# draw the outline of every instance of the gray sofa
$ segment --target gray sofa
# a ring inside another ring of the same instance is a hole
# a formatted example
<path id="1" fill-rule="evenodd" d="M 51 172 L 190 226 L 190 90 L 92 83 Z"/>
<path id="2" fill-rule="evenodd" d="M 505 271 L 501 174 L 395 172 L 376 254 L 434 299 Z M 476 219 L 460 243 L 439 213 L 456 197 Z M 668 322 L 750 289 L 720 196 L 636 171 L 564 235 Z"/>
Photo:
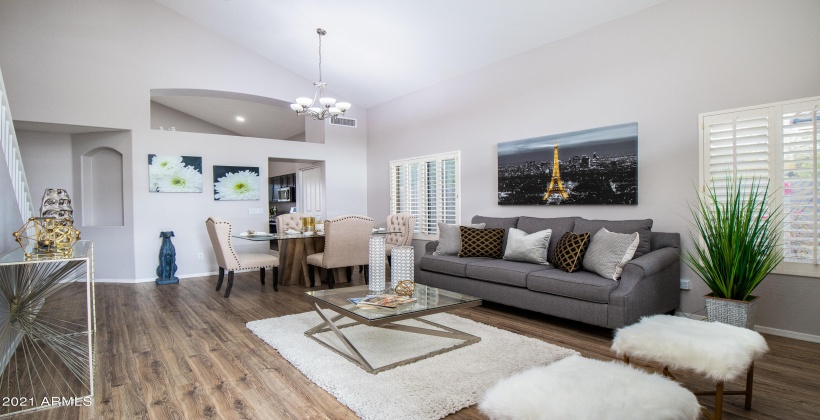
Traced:
<path id="1" fill-rule="evenodd" d="M 475 216 L 471 223 L 485 223 L 487 228 L 517 228 L 529 233 L 552 228 L 552 234 L 548 251 L 548 260 L 552 265 L 555 247 L 562 234 L 571 231 L 578 233 L 589 232 L 593 236 L 602 226 L 613 232 L 626 233 L 639 232 L 641 242 L 634 258 L 625 265 L 619 282 L 604 278 L 594 273 L 581 270 L 573 273 L 567 273 L 551 266 L 499 259 L 477 258 L 462 258 L 451 255 L 434 255 L 438 241 L 429 242 L 419 264 L 418 283 L 476 296 L 490 301 L 608 328 L 617 328 L 637 322 L 642 316 L 671 312 L 679 306 L 680 260 L 680 233 L 651 232 L 652 220 L 618 221 L 587 220 L 579 217 L 549 218 L 518 217 L 502 218 Z"/>

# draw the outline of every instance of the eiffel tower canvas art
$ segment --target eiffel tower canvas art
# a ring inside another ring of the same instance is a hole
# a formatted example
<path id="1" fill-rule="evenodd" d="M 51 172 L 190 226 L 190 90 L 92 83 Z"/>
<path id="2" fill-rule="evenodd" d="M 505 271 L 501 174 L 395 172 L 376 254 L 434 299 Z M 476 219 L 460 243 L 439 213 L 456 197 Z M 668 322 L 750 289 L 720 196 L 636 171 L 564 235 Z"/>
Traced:
<path id="1" fill-rule="evenodd" d="M 638 127 L 637 123 L 623 124 L 507 142 L 498 143 L 498 204 L 503 205 L 520 205 L 524 204 L 549 205 L 602 204 L 636 205 L 638 201 Z"/>

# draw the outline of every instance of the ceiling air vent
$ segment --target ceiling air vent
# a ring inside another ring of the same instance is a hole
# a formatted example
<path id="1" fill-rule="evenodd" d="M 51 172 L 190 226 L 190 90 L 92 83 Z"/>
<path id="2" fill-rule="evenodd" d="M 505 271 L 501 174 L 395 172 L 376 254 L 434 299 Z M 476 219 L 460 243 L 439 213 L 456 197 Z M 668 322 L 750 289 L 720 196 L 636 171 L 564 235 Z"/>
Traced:
<path id="1" fill-rule="evenodd" d="M 357 121 L 356 119 L 340 117 L 332 117 L 330 120 L 330 124 L 333 125 L 345 126 L 347 127 L 356 128 L 357 126 Z"/>

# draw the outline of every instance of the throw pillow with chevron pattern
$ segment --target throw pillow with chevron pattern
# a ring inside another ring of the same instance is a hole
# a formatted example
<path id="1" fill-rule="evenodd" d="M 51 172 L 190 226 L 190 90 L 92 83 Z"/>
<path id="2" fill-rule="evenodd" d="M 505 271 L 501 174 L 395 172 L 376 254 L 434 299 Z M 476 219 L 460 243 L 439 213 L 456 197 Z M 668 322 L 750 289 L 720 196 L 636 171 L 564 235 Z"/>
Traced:
<path id="1" fill-rule="evenodd" d="M 504 228 L 482 229 L 471 228 L 466 226 L 460 226 L 462 246 L 458 256 L 461 257 L 484 257 L 498 259 L 502 258 L 503 254 L 503 250 L 502 245 L 505 232 Z"/>

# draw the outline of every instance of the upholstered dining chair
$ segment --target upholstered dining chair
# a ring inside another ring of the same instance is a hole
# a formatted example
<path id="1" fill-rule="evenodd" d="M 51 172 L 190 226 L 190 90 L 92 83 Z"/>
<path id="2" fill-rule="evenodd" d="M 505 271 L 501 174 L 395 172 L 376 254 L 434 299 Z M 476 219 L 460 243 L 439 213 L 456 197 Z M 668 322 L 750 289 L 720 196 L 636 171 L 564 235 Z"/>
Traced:
<path id="1" fill-rule="evenodd" d="M 286 213 L 280 215 L 276 217 L 276 230 L 278 235 L 284 235 L 287 230 L 293 230 L 301 232 L 302 228 L 302 218 L 305 215 L 301 213 Z"/>
<path id="2" fill-rule="evenodd" d="M 265 285 L 265 268 L 273 267 L 273 285 L 274 291 L 278 291 L 277 283 L 279 259 L 272 255 L 264 253 L 237 253 L 232 246 L 231 229 L 231 223 L 217 217 L 211 216 L 205 222 L 219 268 L 219 278 L 215 290 L 220 291 L 223 282 L 225 270 L 228 270 L 228 283 L 223 297 L 228 298 L 231 292 L 235 270 L 260 268 L 261 285 Z"/>
<path id="3" fill-rule="evenodd" d="M 393 233 L 386 235 L 385 242 L 385 250 L 388 262 L 389 264 L 392 253 L 393 246 L 411 246 L 413 235 L 415 229 L 416 217 L 408 213 L 398 213 L 387 216 L 387 231 L 398 231 L 401 233 Z"/>
<path id="4" fill-rule="evenodd" d="M 350 268 L 359 265 L 364 266 L 365 278 L 369 275 L 368 269 L 369 257 L 369 239 L 372 234 L 374 220 L 368 216 L 348 215 L 329 219 L 324 222 L 325 241 L 323 252 L 307 256 L 308 272 L 311 287 L 315 286 L 314 265 L 328 270 L 328 287 L 333 289 L 336 279 L 342 280 L 344 272 L 350 281 Z"/>
<path id="5" fill-rule="evenodd" d="M 286 213 L 279 215 L 275 218 L 276 222 L 276 234 L 280 236 L 285 235 L 285 232 L 289 230 L 293 230 L 301 232 L 302 228 L 302 218 L 305 214 L 293 212 L 295 213 Z M 278 240 L 278 249 L 280 252 L 279 256 L 283 258 L 283 260 L 287 265 L 287 261 L 281 253 L 285 248 L 282 240 Z"/>

